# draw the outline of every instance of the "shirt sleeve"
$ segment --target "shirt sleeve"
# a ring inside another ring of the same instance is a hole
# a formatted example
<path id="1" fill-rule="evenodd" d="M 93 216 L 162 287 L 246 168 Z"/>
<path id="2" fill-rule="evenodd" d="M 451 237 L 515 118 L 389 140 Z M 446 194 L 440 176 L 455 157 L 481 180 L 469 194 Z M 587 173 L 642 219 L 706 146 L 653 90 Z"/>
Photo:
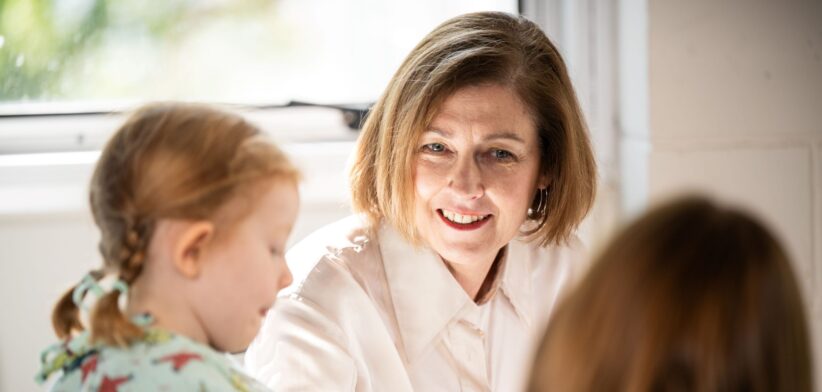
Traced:
<path id="1" fill-rule="evenodd" d="M 357 373 L 353 358 L 346 350 L 345 336 L 340 328 L 307 299 L 293 295 L 279 300 L 274 308 L 270 311 L 260 332 L 245 354 L 245 364 L 249 373 L 269 387 L 277 391 L 293 391 L 316 390 L 352 391 L 356 389 Z"/>

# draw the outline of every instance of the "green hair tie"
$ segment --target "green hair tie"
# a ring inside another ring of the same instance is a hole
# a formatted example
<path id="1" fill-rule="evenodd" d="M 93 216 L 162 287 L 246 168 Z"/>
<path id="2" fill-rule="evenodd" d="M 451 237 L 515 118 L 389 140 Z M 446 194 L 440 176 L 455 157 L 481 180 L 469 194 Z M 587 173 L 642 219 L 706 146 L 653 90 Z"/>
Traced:
<path id="1" fill-rule="evenodd" d="M 83 300 L 86 294 L 90 292 L 98 298 L 113 291 L 117 291 L 124 295 L 128 295 L 128 284 L 121 279 L 119 279 L 113 283 L 110 289 L 106 290 L 99 284 L 97 279 L 89 272 L 81 281 L 74 290 L 72 296 L 73 301 L 77 307 L 85 310 L 89 310 L 83 304 Z"/>
<path id="2" fill-rule="evenodd" d="M 127 295 L 128 293 L 128 284 L 121 279 L 118 279 L 112 286 L 112 290 L 114 290 L 118 291 L 123 295 Z"/>
<path id="3" fill-rule="evenodd" d="M 104 290 L 98 283 L 96 278 L 90 273 L 86 275 L 76 287 L 73 292 L 72 298 L 74 303 L 78 308 L 87 309 L 83 304 L 83 299 L 88 292 L 92 292 L 98 298 L 104 294 Z"/>

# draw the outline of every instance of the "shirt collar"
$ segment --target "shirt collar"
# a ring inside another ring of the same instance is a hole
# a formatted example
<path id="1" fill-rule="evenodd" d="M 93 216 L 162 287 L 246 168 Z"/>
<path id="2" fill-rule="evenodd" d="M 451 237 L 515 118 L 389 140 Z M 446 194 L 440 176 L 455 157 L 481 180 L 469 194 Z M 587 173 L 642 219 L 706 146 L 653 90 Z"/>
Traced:
<path id="1" fill-rule="evenodd" d="M 381 253 L 400 333 L 409 363 L 420 356 L 456 316 L 468 305 L 473 305 L 473 301 L 465 292 L 448 270 L 438 255 L 426 246 L 414 247 L 389 225 L 382 223 L 378 233 Z M 529 256 L 524 246 L 513 240 L 504 253 L 496 279 L 489 294 L 495 296 L 495 291 L 502 292 L 514 308 L 516 313 L 525 324 L 530 324 L 531 305 L 528 293 L 531 288 L 529 260 L 523 258 Z"/>
<path id="2" fill-rule="evenodd" d="M 532 316 L 534 313 L 532 292 L 532 265 L 535 255 L 531 253 L 535 250 L 526 243 L 516 240 L 512 240 L 507 246 L 505 254 L 505 262 L 501 266 L 502 270 L 499 285 L 502 292 L 509 301 L 520 319 L 528 326 L 531 326 L 533 321 Z"/>

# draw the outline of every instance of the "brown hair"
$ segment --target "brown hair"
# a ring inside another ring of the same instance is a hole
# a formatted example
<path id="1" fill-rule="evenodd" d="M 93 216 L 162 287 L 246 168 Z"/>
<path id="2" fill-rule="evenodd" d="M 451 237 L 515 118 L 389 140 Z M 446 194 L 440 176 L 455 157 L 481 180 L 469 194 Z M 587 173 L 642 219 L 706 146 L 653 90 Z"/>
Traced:
<path id="1" fill-rule="evenodd" d="M 531 378 L 530 391 L 562 390 L 577 391 L 618 390 L 627 391 L 812 391 L 812 377 L 808 333 L 801 295 L 789 262 L 778 242 L 762 225 L 744 212 L 718 207 L 703 198 L 686 198 L 654 210 L 626 229 L 609 243 L 581 284 L 562 303 L 553 317 L 538 353 Z"/>
<path id="2" fill-rule="evenodd" d="M 104 262 L 103 268 L 90 272 L 94 279 L 99 279 L 106 273 L 114 273 L 127 284 L 134 282 L 141 272 L 145 255 L 156 221 L 164 218 L 214 220 L 222 207 L 235 197 L 248 194 L 264 180 L 276 178 L 298 179 L 298 173 L 283 153 L 274 145 L 266 141 L 259 130 L 238 116 L 203 105 L 166 103 L 145 106 L 132 115 L 108 142 L 99 159 L 91 181 L 90 202 L 94 219 L 101 232 L 99 248 Z M 91 338 L 111 344 L 125 345 L 142 336 L 142 330 L 128 320 L 118 306 L 120 291 L 112 290 L 97 301 L 90 315 Z M 65 338 L 84 329 L 79 317 L 78 309 L 72 298 L 73 287 L 58 302 L 52 314 L 53 326 L 58 337 Z M 216 227 L 218 232 L 251 211 L 247 208 L 221 221 Z"/>
<path id="3" fill-rule="evenodd" d="M 565 240 L 587 213 L 593 201 L 596 183 L 596 168 L 583 118 L 563 60 L 554 46 L 536 24 L 524 18 L 497 12 L 464 14 L 445 22 L 425 37 L 410 53 L 393 77 L 382 96 L 370 111 L 359 140 L 351 172 L 352 201 L 355 210 L 366 214 L 373 223 L 384 218 L 414 243 L 419 237 L 413 223 L 413 199 L 412 170 L 419 136 L 431 122 L 442 102 L 461 87 L 486 83 L 497 83 L 511 87 L 530 109 L 538 130 L 541 154 L 541 173 L 551 180 L 546 203 L 540 203 L 537 191 L 532 207 L 544 206 L 535 217 L 534 229 L 526 232 L 543 245 Z"/>

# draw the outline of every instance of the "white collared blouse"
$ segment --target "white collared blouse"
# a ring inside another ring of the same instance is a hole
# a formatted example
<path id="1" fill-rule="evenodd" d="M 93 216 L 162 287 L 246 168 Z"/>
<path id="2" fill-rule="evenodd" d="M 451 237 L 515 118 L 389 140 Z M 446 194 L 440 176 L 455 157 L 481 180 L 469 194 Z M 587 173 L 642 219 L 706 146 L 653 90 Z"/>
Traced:
<path id="1" fill-rule="evenodd" d="M 290 250 L 287 259 L 294 275 L 294 284 L 283 291 L 276 305 L 268 314 L 260 332 L 245 355 L 246 366 L 251 374 L 278 391 L 521 391 L 530 371 L 533 351 L 560 293 L 570 285 L 582 260 L 582 247 L 575 237 L 569 245 L 542 248 L 515 240 L 508 244 L 487 301 L 479 305 L 471 299 L 453 277 L 442 260 L 428 248 L 414 248 L 387 224 L 370 234 L 362 218 L 352 216 L 317 231 Z"/>

